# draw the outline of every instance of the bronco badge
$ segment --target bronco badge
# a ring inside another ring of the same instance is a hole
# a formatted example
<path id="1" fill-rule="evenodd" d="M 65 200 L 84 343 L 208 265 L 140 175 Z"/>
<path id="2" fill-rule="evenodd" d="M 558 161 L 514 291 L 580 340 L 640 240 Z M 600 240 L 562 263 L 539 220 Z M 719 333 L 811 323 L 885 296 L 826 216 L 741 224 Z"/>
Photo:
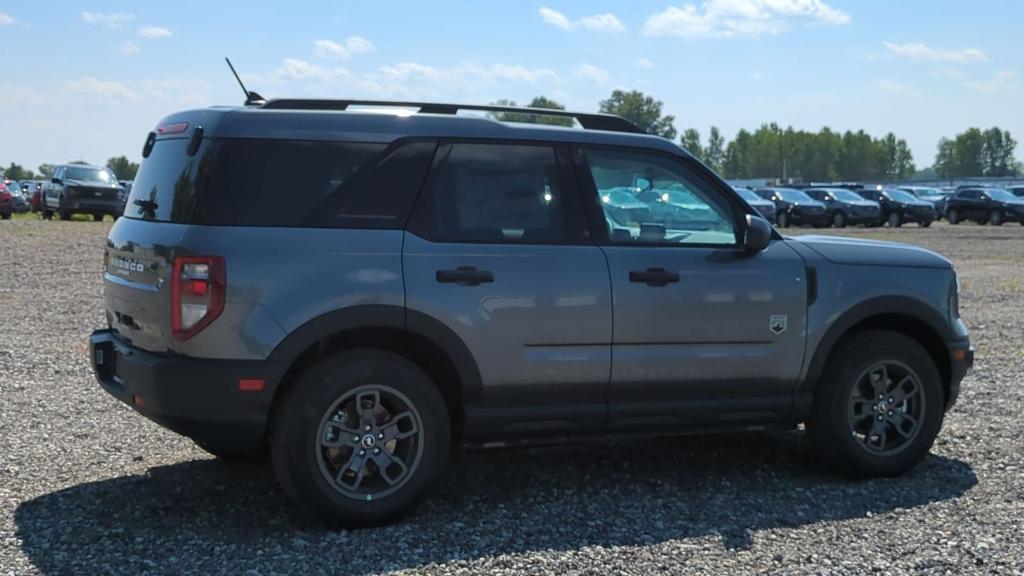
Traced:
<path id="1" fill-rule="evenodd" d="M 778 335 L 785 331 L 787 327 L 787 315 L 771 315 L 769 319 L 769 330 L 774 334 Z"/>

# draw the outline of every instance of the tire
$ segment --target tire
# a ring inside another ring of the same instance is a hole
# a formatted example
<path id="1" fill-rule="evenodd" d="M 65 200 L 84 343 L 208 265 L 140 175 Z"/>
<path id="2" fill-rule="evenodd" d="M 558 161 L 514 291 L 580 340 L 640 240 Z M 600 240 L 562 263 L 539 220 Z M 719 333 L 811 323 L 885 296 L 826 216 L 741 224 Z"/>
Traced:
<path id="1" fill-rule="evenodd" d="M 988 223 L 994 226 L 1001 226 L 1003 222 L 1002 213 L 997 210 L 993 210 L 990 214 L 989 218 Z"/>
<path id="2" fill-rule="evenodd" d="M 950 225 L 957 225 L 960 221 L 959 214 L 956 209 L 949 209 L 946 213 L 946 218 Z"/>
<path id="3" fill-rule="evenodd" d="M 444 399 L 430 378 L 417 365 L 394 353 L 368 349 L 356 349 L 335 354 L 314 364 L 291 383 L 272 416 L 270 449 L 275 473 L 286 494 L 299 508 L 333 526 L 352 528 L 384 524 L 407 514 L 427 496 L 448 462 L 450 447 L 450 423 Z M 374 411 L 357 410 L 357 406 L 375 405 Z M 365 427 L 368 417 L 372 420 L 369 432 Z M 383 469 L 375 464 L 382 459 L 386 463 Z M 385 432 L 399 439 L 386 440 Z"/>
<path id="4" fill-rule="evenodd" d="M 862 330 L 843 338 L 831 354 L 816 391 L 811 415 L 806 424 L 807 431 L 818 458 L 833 470 L 850 477 L 896 476 L 910 470 L 928 453 L 943 422 L 945 399 L 939 372 L 930 356 L 917 342 L 901 334 L 885 330 Z M 880 379 L 889 383 L 880 403 L 874 394 L 879 390 L 873 382 L 881 373 L 877 367 L 887 365 L 887 376 Z M 901 389 L 908 396 L 902 403 L 897 395 Z"/>
<path id="5" fill-rule="evenodd" d="M 788 215 L 784 212 L 780 212 L 777 216 L 777 228 L 788 228 L 790 224 Z"/>
<path id="6" fill-rule="evenodd" d="M 6 220 L 10 220 L 12 217 L 12 213 L 7 212 L 9 213 L 4 213 L 0 214 L 0 219 Z"/>
<path id="7" fill-rule="evenodd" d="M 832 219 L 832 226 L 836 228 L 842 228 L 846 227 L 846 219 L 845 215 L 841 212 L 838 211 L 833 214 Z"/>
<path id="8" fill-rule="evenodd" d="M 919 226 L 922 228 L 929 228 L 933 221 L 931 220 L 926 220 L 924 221 L 919 222 Z"/>
<path id="9" fill-rule="evenodd" d="M 890 228 L 899 228 L 902 224 L 899 214 L 894 212 L 890 213 L 887 219 L 887 222 Z"/>
<path id="10" fill-rule="evenodd" d="M 59 209 L 58 211 L 58 215 L 61 221 L 66 221 L 70 220 L 71 214 L 71 213 L 64 209 Z"/>
<path id="11" fill-rule="evenodd" d="M 53 212 L 48 210 L 44 207 L 42 210 L 42 218 L 45 220 L 52 220 L 53 216 Z"/>
<path id="12" fill-rule="evenodd" d="M 92 214 L 93 221 L 99 222 L 103 220 L 104 215 L 102 214 Z"/>

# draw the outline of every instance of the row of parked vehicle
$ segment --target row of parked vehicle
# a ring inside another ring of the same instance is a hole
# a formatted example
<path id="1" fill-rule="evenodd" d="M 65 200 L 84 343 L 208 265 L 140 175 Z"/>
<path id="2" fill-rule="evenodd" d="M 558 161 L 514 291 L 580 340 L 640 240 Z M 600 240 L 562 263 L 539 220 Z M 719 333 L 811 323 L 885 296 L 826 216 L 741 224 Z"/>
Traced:
<path id="1" fill-rule="evenodd" d="M 57 165 L 50 180 L 26 180 L 18 181 L 0 178 L 0 217 L 10 220 L 12 213 L 40 212 L 44 219 L 52 219 L 54 214 L 63 220 L 69 220 L 73 214 L 88 214 L 98 221 L 108 214 L 116 220 L 123 212 L 125 203 L 132 186 L 132 180 L 118 180 L 110 168 L 81 164 Z"/>
<path id="2" fill-rule="evenodd" d="M 878 187 L 865 187 L 853 184 L 826 186 L 802 186 L 770 187 L 753 189 L 736 187 L 737 192 L 766 218 L 780 228 L 798 225 L 841 228 L 850 225 L 901 227 L 905 223 L 916 223 L 922 227 L 928 227 L 935 221 L 943 218 L 952 224 L 969 221 L 985 224 L 1000 225 L 1005 222 L 1017 222 L 1024 225 L 1024 185 L 1001 187 L 986 185 L 967 185 L 942 189 L 922 186 Z"/>

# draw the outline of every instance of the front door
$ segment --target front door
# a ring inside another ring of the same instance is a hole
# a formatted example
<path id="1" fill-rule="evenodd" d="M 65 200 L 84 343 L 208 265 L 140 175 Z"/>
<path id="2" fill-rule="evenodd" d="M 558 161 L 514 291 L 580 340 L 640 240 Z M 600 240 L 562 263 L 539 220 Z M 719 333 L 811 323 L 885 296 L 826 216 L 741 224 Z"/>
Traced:
<path id="1" fill-rule="evenodd" d="M 614 300 L 613 319 L 612 377 L 608 395 L 610 428 L 656 429 L 661 427 L 734 425 L 783 419 L 789 412 L 791 395 L 802 365 L 807 292 L 805 267 L 800 256 L 781 239 L 773 240 L 767 249 L 750 255 L 740 245 L 746 213 L 753 213 L 737 196 L 684 159 L 658 153 L 608 148 L 589 148 L 575 151 L 585 200 L 595 215 L 592 231 L 607 256 Z"/>
<path id="2" fill-rule="evenodd" d="M 521 145 L 450 141 L 439 148 L 435 165 L 414 210 L 404 243 L 403 264 L 410 324 L 418 314 L 440 321 L 466 345 L 480 373 L 480 387 L 463 390 L 466 413 L 466 437 L 473 440 L 514 436 L 569 434 L 602 427 L 606 414 L 604 396 L 609 380 L 611 357 L 611 293 L 606 261 L 601 249 L 590 241 L 567 150 L 548 145 Z"/>

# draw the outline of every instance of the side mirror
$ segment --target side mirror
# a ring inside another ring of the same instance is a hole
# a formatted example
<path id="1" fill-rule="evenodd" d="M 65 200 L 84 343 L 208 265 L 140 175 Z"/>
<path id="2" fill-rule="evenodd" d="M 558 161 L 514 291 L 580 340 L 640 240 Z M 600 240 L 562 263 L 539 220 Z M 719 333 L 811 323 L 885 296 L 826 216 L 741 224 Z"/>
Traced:
<path id="1" fill-rule="evenodd" d="M 59 184 L 61 181 L 60 179 L 56 177 L 52 177 L 51 179 L 51 183 Z"/>
<path id="2" fill-rule="evenodd" d="M 750 252 L 758 252 L 763 250 L 768 247 L 772 237 L 772 227 L 763 218 L 749 214 L 745 215 L 746 225 L 743 242 L 744 247 Z"/>

